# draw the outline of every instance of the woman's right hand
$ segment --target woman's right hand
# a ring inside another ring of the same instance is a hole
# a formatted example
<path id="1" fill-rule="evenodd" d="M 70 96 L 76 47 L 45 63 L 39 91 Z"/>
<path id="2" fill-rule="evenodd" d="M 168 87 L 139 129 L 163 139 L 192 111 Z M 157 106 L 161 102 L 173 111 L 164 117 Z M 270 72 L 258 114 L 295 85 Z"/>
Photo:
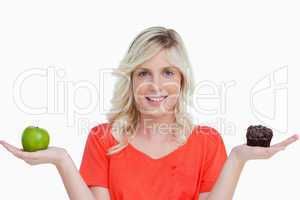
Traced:
<path id="1" fill-rule="evenodd" d="M 75 164 L 65 149 L 57 147 L 49 147 L 45 150 L 41 150 L 33 152 L 26 152 L 16 147 L 5 142 L 0 140 L 0 144 L 4 147 L 15 156 L 23 160 L 29 164 L 34 165 L 48 163 L 55 165 L 61 177 L 69 197 L 69 199 L 75 200 L 82 199 L 88 200 L 103 199 L 109 199 L 109 194 L 106 190 L 104 195 L 98 191 L 96 195 L 100 196 L 96 198 L 93 193 L 86 184 L 77 169 Z"/>
<path id="2" fill-rule="evenodd" d="M 45 150 L 41 150 L 33 152 L 27 152 L 12 145 L 2 140 L 0 140 L 0 144 L 16 157 L 23 160 L 27 163 L 31 165 L 44 164 L 48 163 L 53 164 L 56 166 L 60 165 L 65 159 L 68 155 L 66 150 L 62 148 L 58 147 L 49 147 Z"/>

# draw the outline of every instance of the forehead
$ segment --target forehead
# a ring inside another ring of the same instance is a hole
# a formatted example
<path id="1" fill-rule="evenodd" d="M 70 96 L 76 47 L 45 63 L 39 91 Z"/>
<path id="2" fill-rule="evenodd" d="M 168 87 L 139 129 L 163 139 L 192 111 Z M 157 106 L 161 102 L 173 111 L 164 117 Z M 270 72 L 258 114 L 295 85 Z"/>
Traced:
<path id="1" fill-rule="evenodd" d="M 144 71 L 142 70 L 149 71 L 154 71 L 158 70 L 159 71 L 167 69 L 179 71 L 176 66 L 154 66 L 152 67 L 144 65 L 142 66 L 140 66 L 136 68 L 136 71 Z"/>
<path id="2" fill-rule="evenodd" d="M 167 57 L 166 56 L 165 51 L 161 51 L 155 55 L 151 58 L 146 61 L 140 65 L 135 68 L 137 69 L 152 70 L 157 70 L 166 68 L 170 68 L 176 69 L 177 67 L 168 61 Z"/>

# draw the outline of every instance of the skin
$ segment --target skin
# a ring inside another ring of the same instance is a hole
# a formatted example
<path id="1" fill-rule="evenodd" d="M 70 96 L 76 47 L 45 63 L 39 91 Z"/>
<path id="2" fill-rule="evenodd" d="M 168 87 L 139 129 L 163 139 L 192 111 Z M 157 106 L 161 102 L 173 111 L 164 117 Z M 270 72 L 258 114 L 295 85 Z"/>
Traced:
<path id="1" fill-rule="evenodd" d="M 136 136 L 129 142 L 139 149 L 144 152 L 148 152 L 147 154 L 153 158 L 158 158 L 167 154 L 177 148 L 173 135 L 175 126 L 176 124 L 174 112 L 175 107 L 178 101 L 178 97 L 180 93 L 180 84 L 182 80 L 182 76 L 180 70 L 165 59 L 165 52 L 161 51 L 156 55 L 139 66 L 134 70 L 132 78 L 135 104 L 140 113 L 140 120 L 136 132 Z M 151 96 L 163 95 L 168 97 L 158 106 L 153 106 L 145 97 L 150 95 Z"/>
<path id="2" fill-rule="evenodd" d="M 133 76 L 133 86 L 134 96 L 139 110 L 141 114 L 141 120 L 138 127 L 135 139 L 130 142 L 141 150 L 154 158 L 159 158 L 171 152 L 176 148 L 172 139 L 172 134 L 162 134 L 163 132 L 155 126 L 163 124 L 172 125 L 176 121 L 172 112 L 178 100 L 177 96 L 180 91 L 180 85 L 181 77 L 179 71 L 173 68 L 168 68 L 168 70 L 173 69 L 175 73 L 170 77 L 166 67 L 172 65 L 164 57 L 164 52 L 160 52 L 141 66 L 147 67 L 149 73 L 142 73 L 146 76 L 138 76 L 138 69 Z M 88 187 L 80 175 L 72 159 L 64 148 L 56 147 L 49 147 L 48 149 L 30 153 L 16 147 L 0 139 L 0 144 L 11 153 L 31 165 L 36 165 L 46 163 L 51 163 L 56 167 L 62 179 L 70 200 L 110 200 L 109 192 L 106 188 L 98 187 Z M 269 148 L 259 147 L 251 147 L 244 144 L 236 146 L 232 149 L 214 186 L 211 192 L 201 193 L 199 197 L 202 200 L 229 200 L 233 198 L 234 191 L 238 182 L 242 170 L 248 160 L 264 159 L 268 159 L 294 142 L 298 139 L 298 135 L 294 135 L 281 142 L 273 145 Z M 147 95 L 160 93 L 168 94 L 167 100 L 162 104 L 160 108 L 154 108 L 149 105 L 143 96 Z M 167 130 L 167 133 L 172 133 L 172 130 Z"/>

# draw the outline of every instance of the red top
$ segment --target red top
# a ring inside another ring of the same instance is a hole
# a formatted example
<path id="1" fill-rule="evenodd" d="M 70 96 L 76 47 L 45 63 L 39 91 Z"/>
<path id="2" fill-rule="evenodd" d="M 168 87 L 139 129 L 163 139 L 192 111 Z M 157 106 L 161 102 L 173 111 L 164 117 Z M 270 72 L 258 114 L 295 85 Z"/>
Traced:
<path id="1" fill-rule="evenodd" d="M 111 133 L 111 124 L 107 123 L 103 123 L 91 129 L 87 139 L 79 172 L 88 186 L 99 186 L 108 188 L 111 196 L 111 200 L 176 200 L 198 200 L 199 193 L 204 192 L 209 192 L 212 188 L 218 176 L 227 157 L 226 151 L 221 135 L 213 128 L 199 125 L 194 128 L 186 143 L 167 155 L 157 159 L 154 159 L 140 151 L 130 144 L 117 153 L 110 156 L 105 155 L 106 150 L 110 147 L 118 143 Z"/>

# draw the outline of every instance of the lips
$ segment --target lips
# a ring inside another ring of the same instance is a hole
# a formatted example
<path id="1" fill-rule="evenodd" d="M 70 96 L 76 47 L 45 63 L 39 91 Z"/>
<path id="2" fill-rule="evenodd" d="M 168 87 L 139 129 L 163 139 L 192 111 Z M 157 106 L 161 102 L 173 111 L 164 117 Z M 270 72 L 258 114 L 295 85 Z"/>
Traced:
<path id="1" fill-rule="evenodd" d="M 145 97 L 148 101 L 153 102 L 160 102 L 164 100 L 164 99 L 168 97 L 167 95 L 165 96 L 147 96 Z"/>

